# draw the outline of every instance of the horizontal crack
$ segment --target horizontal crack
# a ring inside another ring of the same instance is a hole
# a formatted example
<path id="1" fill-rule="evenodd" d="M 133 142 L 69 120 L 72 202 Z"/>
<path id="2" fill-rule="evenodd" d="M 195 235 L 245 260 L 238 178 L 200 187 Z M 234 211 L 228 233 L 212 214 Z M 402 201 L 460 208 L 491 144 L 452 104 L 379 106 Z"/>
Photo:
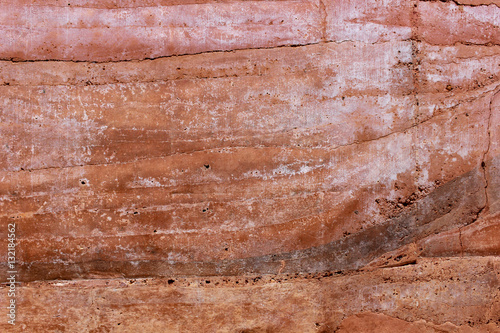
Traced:
<path id="1" fill-rule="evenodd" d="M 476 7 L 491 6 L 495 6 L 500 8 L 500 4 L 493 2 L 477 4 L 466 3 L 462 2 L 459 0 L 420 0 L 418 1 L 425 2 L 438 2 L 449 3 L 453 3 L 457 6 L 464 7 Z"/>
<path id="2" fill-rule="evenodd" d="M 19 63 L 55 62 L 73 63 L 92 64 L 124 63 L 133 62 L 154 61 L 154 60 L 180 57 L 193 56 L 216 53 L 232 53 L 244 51 L 261 50 L 272 50 L 286 48 L 293 48 L 324 44 L 333 44 L 354 43 L 370 45 L 390 43 L 395 41 L 377 41 L 368 43 L 360 41 L 346 40 L 334 41 L 336 40 L 327 40 L 323 41 L 318 41 L 300 44 L 284 44 L 275 46 L 248 48 L 237 48 L 229 50 L 218 49 L 199 52 L 189 53 L 175 54 L 156 57 L 147 57 L 139 59 L 110 60 L 100 61 L 79 60 L 59 59 L 38 59 L 34 60 L 30 59 L 25 60 L 12 57 L 10 58 L 0 58 L 0 62 Z M 401 42 L 410 41 L 410 39 L 397 40 Z"/>

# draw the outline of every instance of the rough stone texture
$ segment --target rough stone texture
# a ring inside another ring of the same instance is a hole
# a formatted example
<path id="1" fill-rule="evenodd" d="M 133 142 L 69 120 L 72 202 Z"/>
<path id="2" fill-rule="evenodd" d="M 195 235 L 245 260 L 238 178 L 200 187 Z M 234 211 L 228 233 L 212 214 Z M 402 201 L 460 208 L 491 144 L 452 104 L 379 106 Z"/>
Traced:
<path id="1" fill-rule="evenodd" d="M 142 0 L 114 1 L 0 0 L 0 248 L 2 273 L 7 271 L 7 223 L 17 223 L 18 323 L 12 327 L 2 320 L 0 331 L 69 332 L 496 332 L 500 331 L 500 1 L 331 0 L 276 1 Z M 5 283 L 0 289 L 2 308 L 7 295 Z"/>

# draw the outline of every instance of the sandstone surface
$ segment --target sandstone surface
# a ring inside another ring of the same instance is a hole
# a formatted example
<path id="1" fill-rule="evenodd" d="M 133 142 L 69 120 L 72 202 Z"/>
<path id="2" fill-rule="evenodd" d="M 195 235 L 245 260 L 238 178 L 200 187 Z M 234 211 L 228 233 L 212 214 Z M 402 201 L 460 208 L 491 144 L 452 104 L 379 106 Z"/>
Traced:
<path id="1" fill-rule="evenodd" d="M 7 307 L 8 224 L 16 224 L 17 315 L 16 326 L 0 321 L 0 331 L 23 332 L 500 332 L 500 1 L 492 0 L 419 1 L 415 0 L 222 0 L 67 0 L 0 0 L 0 224 L 1 308 Z"/>

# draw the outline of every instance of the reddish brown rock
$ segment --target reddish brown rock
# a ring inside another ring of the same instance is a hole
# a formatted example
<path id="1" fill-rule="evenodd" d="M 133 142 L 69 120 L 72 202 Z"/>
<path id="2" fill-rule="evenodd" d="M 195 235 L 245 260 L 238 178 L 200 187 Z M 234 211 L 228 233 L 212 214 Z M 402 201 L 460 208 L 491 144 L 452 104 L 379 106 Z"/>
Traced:
<path id="1" fill-rule="evenodd" d="M 467 332 L 499 332 L 499 328 L 494 325 L 478 325 L 477 327 L 457 326 L 450 323 L 446 323 L 441 325 L 437 325 L 423 321 L 418 321 L 414 323 L 408 322 L 381 314 L 369 313 L 365 313 L 349 317 L 343 321 L 338 331 L 339 333 L 356 332 L 362 333 L 377 332 L 397 332 L 420 333 L 454 332 L 458 333 Z"/>
<path id="2" fill-rule="evenodd" d="M 124 8 L 111 1 L 106 1 L 102 4 L 77 1 L 73 7 L 70 0 L 67 4 L 52 1 L 26 2 L 21 3 L 3 0 L 0 19 L 4 32 L 1 36 L 0 58 L 20 61 L 41 59 L 91 61 L 109 61 L 139 59 L 214 51 L 301 44 L 317 42 L 320 38 L 318 1 L 228 1 L 220 3 L 212 1 L 194 1 L 190 3 L 175 2 L 145 3 L 134 1 Z"/>
<path id="3" fill-rule="evenodd" d="M 0 248 L 2 272 L 7 272 L 8 225 L 15 222 L 17 242 L 18 315 L 16 327 L 0 321 L 1 331 L 125 332 L 391 332 L 497 332 L 499 327 L 500 181 L 500 51 L 498 31 L 499 4 L 495 1 L 363 1 L 359 0 L 263 1 L 150 0 L 110 1 L 0 0 Z M 5 303 L 8 285 L 4 283 L 0 291 Z"/>
<path id="4" fill-rule="evenodd" d="M 461 5 L 461 1 L 419 1 L 417 7 L 417 11 L 419 23 L 418 30 L 422 39 L 428 43 L 440 45 L 452 45 L 458 43 L 472 44 L 481 45 L 488 44 L 498 45 L 500 41 L 500 33 L 498 28 L 500 8 L 497 3 L 486 1 L 476 1 L 476 6 L 468 5 Z"/>
<path id="5" fill-rule="evenodd" d="M 344 332 L 355 324 L 362 327 L 375 322 L 386 327 L 388 322 L 396 327 L 417 327 L 456 328 L 456 331 L 489 332 L 498 331 L 500 262 L 498 257 L 423 259 L 417 264 L 352 274 L 284 274 L 268 276 L 249 275 L 245 276 L 162 279 L 155 278 L 133 279 L 106 279 L 32 282 L 24 284 L 19 297 L 19 323 L 13 331 L 20 332 L 29 327 L 37 331 L 98 332 L 107 330 L 132 332 L 139 330 L 146 332 L 169 331 L 214 331 L 232 332 L 236 331 L 277 332 L 331 332 L 341 327 Z M 362 317 L 356 320 L 355 314 L 378 311 L 386 316 Z M 411 326 L 402 322 L 417 322 Z M 364 332 L 354 330 L 347 332 Z"/>

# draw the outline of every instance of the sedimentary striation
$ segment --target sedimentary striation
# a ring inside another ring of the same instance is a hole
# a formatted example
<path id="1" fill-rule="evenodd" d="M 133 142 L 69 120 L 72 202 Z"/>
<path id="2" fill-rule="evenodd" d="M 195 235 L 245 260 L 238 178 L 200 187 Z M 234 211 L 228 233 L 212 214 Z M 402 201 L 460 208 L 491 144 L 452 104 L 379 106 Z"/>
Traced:
<path id="1" fill-rule="evenodd" d="M 8 224 L 16 224 L 17 316 L 15 327 L 2 320 L 0 331 L 73 332 L 500 332 L 500 2 L 496 0 L 417 1 L 413 0 L 321 0 L 285 1 L 136 0 L 120 1 L 0 0 L 0 247 L 2 272 L 7 272 Z M 2 307 L 7 304 L 7 284 L 0 288 Z"/>

